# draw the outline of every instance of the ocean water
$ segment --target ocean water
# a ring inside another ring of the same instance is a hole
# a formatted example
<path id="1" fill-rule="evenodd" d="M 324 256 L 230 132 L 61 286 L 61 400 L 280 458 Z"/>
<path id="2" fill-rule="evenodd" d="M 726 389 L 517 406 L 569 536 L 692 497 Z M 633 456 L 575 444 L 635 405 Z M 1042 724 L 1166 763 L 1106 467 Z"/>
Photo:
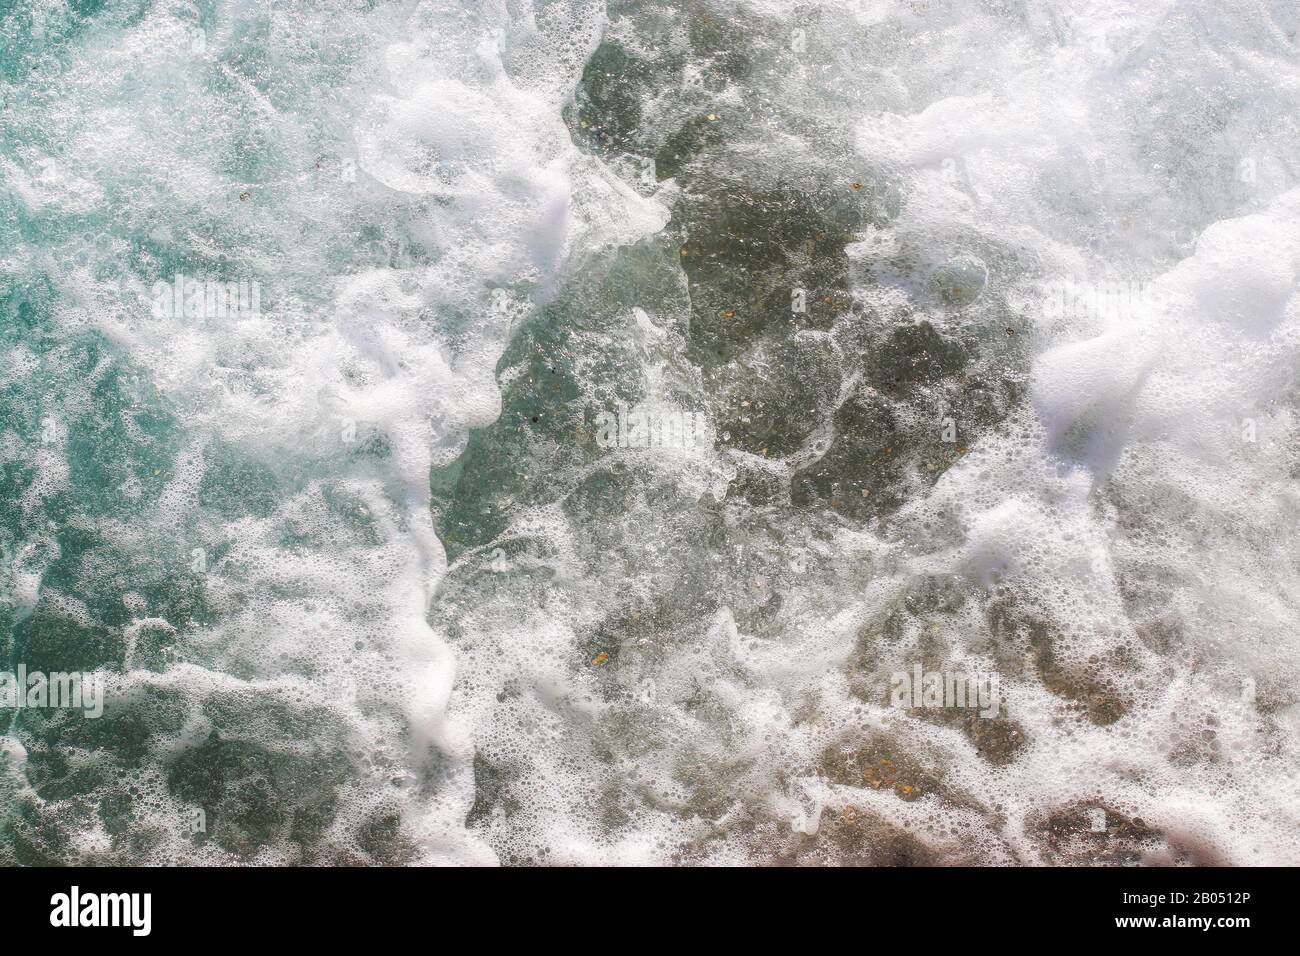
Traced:
<path id="1" fill-rule="evenodd" d="M 1300 10 L 1292 0 L 501 0 L 0 0 L 0 612 L 8 670 L 77 671 L 104 683 L 103 714 L 18 705 L 0 709 L 0 860 L 22 864 L 1294 864 L 1300 859 Z M 929 674 L 976 677 L 979 705 L 928 699 Z"/>

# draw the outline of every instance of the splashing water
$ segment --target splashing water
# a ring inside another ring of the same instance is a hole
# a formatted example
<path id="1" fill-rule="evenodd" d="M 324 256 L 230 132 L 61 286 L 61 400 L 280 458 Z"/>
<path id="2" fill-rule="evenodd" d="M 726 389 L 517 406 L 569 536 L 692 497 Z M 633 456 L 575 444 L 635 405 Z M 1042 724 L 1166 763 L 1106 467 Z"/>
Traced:
<path id="1" fill-rule="evenodd" d="M 1300 553 L 1293 544 L 1300 518 L 1300 11 L 1291 3 L 956 0 L 674 0 L 191 2 L 22 0 L 0 13 L 0 612 L 11 669 L 80 670 L 108 680 L 104 714 L 6 708 L 0 817 L 6 861 L 23 863 L 1300 863 Z M 931 701 L 921 688 L 952 674 L 981 676 L 981 707 Z"/>

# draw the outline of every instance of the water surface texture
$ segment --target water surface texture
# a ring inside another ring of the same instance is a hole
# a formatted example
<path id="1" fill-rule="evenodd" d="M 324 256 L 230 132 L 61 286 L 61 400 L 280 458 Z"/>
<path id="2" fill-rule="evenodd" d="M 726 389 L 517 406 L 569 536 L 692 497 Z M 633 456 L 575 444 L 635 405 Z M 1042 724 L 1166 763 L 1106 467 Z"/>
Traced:
<path id="1" fill-rule="evenodd" d="M 979 864 L 1300 863 L 1300 7 L 1292 0 L 198 0 L 0 0 L 0 649 L 9 670 L 76 671 L 105 681 L 104 714 L 16 705 L 0 711 L 0 861 L 12 864 Z M 928 678 L 970 677 L 980 695 L 935 701 Z"/>

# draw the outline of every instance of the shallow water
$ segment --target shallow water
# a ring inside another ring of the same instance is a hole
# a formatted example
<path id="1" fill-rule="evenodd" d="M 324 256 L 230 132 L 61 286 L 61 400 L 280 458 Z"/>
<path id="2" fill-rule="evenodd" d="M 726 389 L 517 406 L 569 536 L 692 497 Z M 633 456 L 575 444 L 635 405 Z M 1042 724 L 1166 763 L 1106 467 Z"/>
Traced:
<path id="1" fill-rule="evenodd" d="M 104 714 L 6 708 L 0 854 L 17 863 L 1300 863 L 1300 593 L 1298 589 L 1300 305 L 1300 10 L 1292 2 L 722 2 L 85 2 L 18 0 L 0 6 L 0 610 L 10 669 L 87 671 L 106 680 Z M 964 706 L 894 692 L 915 674 L 978 676 L 985 696 Z"/>

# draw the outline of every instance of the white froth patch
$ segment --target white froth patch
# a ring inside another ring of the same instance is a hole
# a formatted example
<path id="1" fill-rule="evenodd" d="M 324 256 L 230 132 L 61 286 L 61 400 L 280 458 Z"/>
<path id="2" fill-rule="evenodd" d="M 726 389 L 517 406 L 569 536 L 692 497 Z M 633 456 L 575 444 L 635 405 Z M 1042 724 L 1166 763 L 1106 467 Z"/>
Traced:
<path id="1" fill-rule="evenodd" d="M 1199 318 L 1223 323 L 1236 332 L 1258 339 L 1267 338 L 1285 318 L 1287 305 L 1297 295 L 1300 266 L 1300 223 L 1283 211 L 1288 207 L 1287 197 L 1281 197 L 1275 211 L 1214 223 L 1197 238 L 1194 254 L 1171 273 L 1170 282 L 1187 290 Z"/>

